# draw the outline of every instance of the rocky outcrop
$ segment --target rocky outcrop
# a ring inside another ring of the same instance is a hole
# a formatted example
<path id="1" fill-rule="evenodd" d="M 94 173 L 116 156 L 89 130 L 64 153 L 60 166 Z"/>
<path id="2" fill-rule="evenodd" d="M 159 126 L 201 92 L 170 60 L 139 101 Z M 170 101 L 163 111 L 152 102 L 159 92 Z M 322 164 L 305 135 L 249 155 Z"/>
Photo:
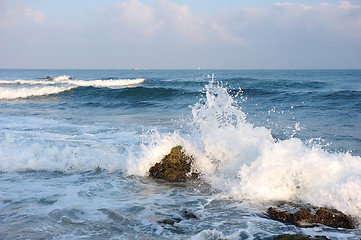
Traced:
<path id="1" fill-rule="evenodd" d="M 175 182 L 179 181 L 183 181 L 190 178 L 194 178 L 198 176 L 197 172 L 192 172 L 192 163 L 194 162 L 194 158 L 183 153 L 181 145 L 176 147 L 172 148 L 170 154 L 166 155 L 161 161 L 149 169 L 149 175 L 154 178 L 159 179 Z"/>
<path id="2" fill-rule="evenodd" d="M 182 216 L 187 219 L 198 219 L 197 215 L 196 215 L 193 213 L 189 211 L 185 210 L 182 212 Z"/>
<path id="3" fill-rule="evenodd" d="M 306 236 L 299 234 L 281 234 L 283 235 L 279 235 L 273 238 L 275 240 L 328 240 L 328 238 L 324 236 L 320 236 L 312 237 Z"/>
<path id="4" fill-rule="evenodd" d="M 176 223 L 178 223 L 182 220 L 179 218 L 173 218 L 169 219 L 163 219 L 158 221 L 159 224 L 171 225 L 172 226 Z"/>
<path id="5" fill-rule="evenodd" d="M 320 224 L 335 228 L 343 228 L 352 229 L 356 227 L 350 217 L 337 210 L 333 209 L 322 208 L 312 207 L 302 207 L 298 208 L 292 207 L 292 209 L 283 207 L 282 206 L 279 208 L 271 207 L 267 210 L 269 214 L 272 219 L 287 223 L 293 224 L 300 227 L 307 227 L 315 225 Z"/>
<path id="6" fill-rule="evenodd" d="M 192 219 L 197 220 L 199 219 L 198 216 L 191 212 L 186 210 L 183 210 L 180 214 L 182 218 L 178 217 L 175 217 L 163 219 L 157 221 L 158 223 L 164 226 L 167 225 L 173 226 L 177 223 L 179 223 L 183 220 L 190 220 Z"/>

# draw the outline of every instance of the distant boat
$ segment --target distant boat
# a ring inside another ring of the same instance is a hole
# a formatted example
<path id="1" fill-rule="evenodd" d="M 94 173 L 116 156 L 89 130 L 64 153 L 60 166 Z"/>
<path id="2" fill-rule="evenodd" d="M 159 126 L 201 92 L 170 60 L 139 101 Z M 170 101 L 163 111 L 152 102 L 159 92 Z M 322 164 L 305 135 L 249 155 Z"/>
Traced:
<path id="1" fill-rule="evenodd" d="M 139 68 L 133 68 L 133 70 L 139 70 Z"/>

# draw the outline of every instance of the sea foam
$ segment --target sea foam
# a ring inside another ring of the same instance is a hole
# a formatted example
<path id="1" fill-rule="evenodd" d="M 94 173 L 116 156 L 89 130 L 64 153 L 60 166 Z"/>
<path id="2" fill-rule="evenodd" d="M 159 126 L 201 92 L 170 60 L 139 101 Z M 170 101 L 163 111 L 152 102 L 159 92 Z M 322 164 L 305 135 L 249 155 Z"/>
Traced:
<path id="1" fill-rule="evenodd" d="M 361 156 L 353 156 L 349 153 L 338 153 L 330 152 L 317 145 L 310 146 L 299 139 L 291 137 L 285 140 L 275 139 L 272 135 L 272 130 L 264 127 L 257 127 L 247 121 L 247 115 L 243 112 L 240 104 L 229 94 L 227 88 L 212 82 L 206 86 L 205 97 L 197 103 L 191 107 L 193 119 L 189 123 L 189 128 L 194 130 L 186 134 L 176 131 L 169 133 L 160 133 L 155 130 L 145 133 L 139 141 L 129 148 L 127 153 L 117 151 L 115 147 L 106 148 L 83 145 L 75 146 L 68 145 L 64 139 L 64 144 L 52 145 L 46 142 L 21 142 L 9 135 L 0 139 L 0 171 L 46 170 L 51 171 L 79 171 L 94 170 L 98 168 L 110 171 L 123 171 L 131 175 L 147 176 L 149 167 L 163 158 L 174 145 L 182 145 L 187 153 L 193 155 L 196 159 L 194 167 L 201 173 L 201 177 L 224 196 L 239 200 L 250 200 L 254 202 L 261 202 L 282 200 L 287 201 L 300 201 L 319 206 L 333 207 L 354 216 L 361 217 Z"/>
<path id="2" fill-rule="evenodd" d="M 46 95 L 57 94 L 62 92 L 71 90 L 72 89 L 76 87 L 72 86 L 65 87 L 49 86 L 45 86 L 39 87 L 35 86 L 37 87 L 30 87 L 14 88 L 10 88 L 0 87 L 0 99 L 10 99 L 25 98 L 37 96 L 42 96 Z"/>
<path id="3" fill-rule="evenodd" d="M 94 80 L 90 81 L 80 80 L 64 80 L 58 81 L 56 82 L 60 82 L 63 84 L 70 84 L 76 86 L 89 87 L 87 86 L 100 87 L 114 87 L 112 88 L 121 87 L 125 87 L 142 84 L 145 80 L 145 79 L 140 78 L 138 79 L 125 79 L 105 80 Z"/>
<path id="4" fill-rule="evenodd" d="M 98 80 L 82 80 L 74 79 L 69 76 L 59 76 L 57 77 L 49 77 L 43 80 L 24 80 L 20 79 L 16 80 L 0 80 L 0 84 L 5 84 L 9 85 L 11 84 L 32 85 L 47 85 L 62 84 L 78 86 L 82 86 L 105 87 L 123 87 L 141 84 L 146 80 L 144 78 L 130 79 L 120 79 Z"/>
<path id="5" fill-rule="evenodd" d="M 130 79 L 91 80 L 80 80 L 74 79 L 69 76 L 58 76 L 56 77 L 48 77 L 44 79 L 40 80 L 24 80 L 20 79 L 11 81 L 7 80 L 0 80 L 0 84 L 4 86 L 0 88 L 0 99 L 7 99 L 26 98 L 36 96 L 41 96 L 55 94 L 70 90 L 77 87 L 84 87 L 115 88 L 134 87 L 142 84 L 145 80 L 144 78 Z M 20 88 L 15 85 L 23 85 L 25 86 Z"/>
<path id="6" fill-rule="evenodd" d="M 272 137 L 271 130 L 263 127 L 257 127 L 246 121 L 246 115 L 232 96 L 228 93 L 226 88 L 213 82 L 206 86 L 206 97 L 192 107 L 194 134 L 184 136 L 176 132 L 168 134 L 160 134 L 155 131 L 143 145 L 143 151 L 137 160 L 133 157 L 128 169 L 129 174 L 148 175 L 148 167 L 161 159 L 173 145 L 183 145 L 187 153 L 192 154 L 196 160 L 195 167 L 200 172 L 202 177 L 216 189 L 221 191 L 222 195 L 241 200 L 248 200 L 260 202 L 281 200 L 286 201 L 300 201 L 319 206 L 333 207 L 352 215 L 361 217 L 361 157 L 353 156 L 349 153 L 330 153 L 318 145 L 308 146 L 299 139 L 291 137 L 285 140 L 276 139 Z"/>
<path id="7" fill-rule="evenodd" d="M 60 139 L 56 139 L 52 141 L 37 139 L 37 141 L 26 140 L 22 140 L 7 133 L 6 135 L 0 138 L 0 172 L 31 171 L 46 171 L 75 172 L 102 169 L 111 172 L 117 171 L 122 168 L 122 162 L 125 157 L 113 147 L 105 145 L 99 144 L 88 146 L 90 143 L 75 146 Z"/>

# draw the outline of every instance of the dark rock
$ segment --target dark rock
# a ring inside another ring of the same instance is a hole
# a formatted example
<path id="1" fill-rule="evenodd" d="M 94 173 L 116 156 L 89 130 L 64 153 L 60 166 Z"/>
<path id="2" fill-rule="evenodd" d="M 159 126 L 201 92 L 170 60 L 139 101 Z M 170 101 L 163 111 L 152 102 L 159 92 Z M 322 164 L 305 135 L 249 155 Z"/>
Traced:
<path id="1" fill-rule="evenodd" d="M 328 240 L 328 238 L 323 236 L 317 236 L 314 238 L 308 237 L 310 236 L 306 236 L 299 234 L 281 234 L 283 235 L 279 235 L 273 238 L 275 240 Z"/>
<path id="2" fill-rule="evenodd" d="M 297 234 L 281 234 L 283 235 L 279 235 L 275 237 L 274 236 L 274 240 L 308 240 L 312 239 L 303 235 Z"/>
<path id="3" fill-rule="evenodd" d="M 187 219 L 198 219 L 198 217 L 193 213 L 186 210 L 182 212 L 182 216 Z"/>
<path id="4" fill-rule="evenodd" d="M 322 208 L 312 207 L 302 207 L 295 210 L 294 206 L 291 212 L 288 208 L 286 210 L 278 208 L 270 207 L 268 210 L 270 217 L 275 220 L 296 225 L 300 227 L 307 227 L 319 224 L 322 224 L 330 227 L 337 228 L 341 227 L 342 228 L 354 229 L 355 225 L 350 217 L 337 210 L 333 209 Z"/>
<path id="5" fill-rule="evenodd" d="M 173 218 L 171 219 L 166 219 L 160 220 L 157 222 L 161 224 L 172 225 L 172 226 L 176 223 L 178 223 L 182 220 L 179 218 Z"/>
<path id="6" fill-rule="evenodd" d="M 172 148 L 170 153 L 163 158 L 160 163 L 155 164 L 154 166 L 149 169 L 150 176 L 157 179 L 161 179 L 174 182 L 183 181 L 189 178 L 193 178 L 198 176 L 198 174 L 192 171 L 191 167 L 194 160 L 192 156 L 185 155 L 182 151 L 182 146 L 177 146 Z"/>

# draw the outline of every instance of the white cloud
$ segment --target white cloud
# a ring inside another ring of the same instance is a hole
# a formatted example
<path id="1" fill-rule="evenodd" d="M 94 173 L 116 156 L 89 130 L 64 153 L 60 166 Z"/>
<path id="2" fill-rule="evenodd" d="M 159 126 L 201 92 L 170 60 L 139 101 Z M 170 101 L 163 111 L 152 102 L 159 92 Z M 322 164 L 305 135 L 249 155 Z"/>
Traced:
<path id="1" fill-rule="evenodd" d="M 286 2 L 282 3 L 278 2 L 277 1 L 274 5 L 278 7 L 289 8 L 293 8 L 307 10 L 311 10 L 312 8 L 313 7 L 305 4 L 297 4 Z"/>
<path id="2" fill-rule="evenodd" d="M 246 44 L 246 41 L 242 38 L 231 33 L 231 32 L 225 24 L 220 24 L 215 22 L 212 24 L 212 28 L 215 35 L 216 34 L 225 42 L 230 43 L 237 46 L 238 45 L 240 46 Z"/>
<path id="3" fill-rule="evenodd" d="M 312 5 L 298 4 L 286 2 L 276 2 L 273 7 L 263 8 L 255 8 L 251 9 L 247 8 L 242 8 L 237 11 L 237 15 L 227 22 L 229 25 L 240 26 L 242 30 L 248 27 L 254 27 L 254 32 L 258 29 L 262 29 L 266 26 L 271 30 L 278 33 L 293 30 L 308 31 L 314 29 L 316 34 L 320 31 L 328 31 L 330 35 L 335 35 L 339 37 L 345 36 L 344 37 L 361 40 L 361 5 L 352 4 L 348 1 L 339 0 L 338 3 L 322 3 L 318 5 Z M 247 41 L 247 36 L 240 36 L 246 38 Z"/>
<path id="4" fill-rule="evenodd" d="M 109 11 L 110 21 L 116 24 L 121 28 L 117 30 L 125 30 L 138 33 L 146 37 L 152 37 L 160 26 L 160 21 L 156 19 L 155 12 L 153 8 L 147 5 L 143 4 L 137 0 L 131 0 L 128 2 L 117 2 L 112 5 Z"/>
<path id="5" fill-rule="evenodd" d="M 221 22 L 215 22 L 212 16 L 193 14 L 189 5 L 181 5 L 165 0 L 158 0 L 157 4 L 151 6 L 143 3 L 137 0 L 131 0 L 127 2 L 118 2 L 113 4 L 102 18 L 104 17 L 104 29 L 107 29 L 107 34 L 111 36 L 116 41 L 126 42 L 127 41 L 140 41 L 139 37 L 143 38 L 147 41 L 158 41 L 167 39 L 168 41 L 181 42 L 185 44 L 193 44 L 200 45 L 209 43 L 210 39 L 218 43 L 219 41 L 230 44 L 243 44 L 243 39 L 233 35 L 229 28 Z"/>
<path id="6" fill-rule="evenodd" d="M 90 12 L 81 14 L 84 18 L 78 18 L 74 21 L 61 23 L 55 19 L 50 20 L 47 16 L 48 12 L 42 12 L 19 0 L 0 0 L 0 49 L 1 53 L 0 66 L 4 67 L 11 66 L 34 67 L 38 66 L 53 67 L 123 67 L 156 67 L 185 68 L 193 66 L 199 67 L 260 68 L 274 67 L 279 68 L 296 66 L 307 67 L 341 66 L 361 67 L 361 0 L 345 1 L 307 5 L 287 2 L 278 2 L 270 6 L 228 9 L 220 9 L 208 14 L 200 14 L 193 11 L 192 4 L 178 4 L 171 0 L 158 0 L 152 4 L 147 4 L 141 0 L 131 0 L 116 2 Z"/>
<path id="7" fill-rule="evenodd" d="M 192 14 L 188 5 L 180 5 L 164 0 L 158 0 L 159 5 L 160 15 L 159 17 L 162 19 L 163 24 L 163 28 L 168 31 L 172 31 L 177 32 L 182 36 L 186 38 L 191 41 L 198 42 L 203 42 L 205 37 L 205 33 L 204 28 L 207 27 L 205 24 L 206 23 L 205 18 L 201 16 L 197 16 Z"/>
<path id="8" fill-rule="evenodd" d="M 232 30 L 226 25 L 222 22 L 218 22 L 214 16 L 204 15 L 197 15 L 192 13 L 189 5 L 179 5 L 166 0 L 158 0 L 159 4 L 162 15 L 161 17 L 166 31 L 176 31 L 182 36 L 184 40 L 192 43 L 201 44 L 210 44 L 210 45 L 222 43 L 230 44 L 235 45 L 240 45 L 244 44 L 243 39 L 232 34 Z"/>
<path id="9" fill-rule="evenodd" d="M 41 24 L 45 23 L 46 19 L 46 15 L 41 11 L 32 9 L 24 5 L 24 4 L 21 0 L 11 1 L 5 0 L 1 0 L 3 1 L 0 6 L 1 10 L 0 11 L 0 28 L 6 29 L 19 26 L 24 26 L 34 24 Z"/>

